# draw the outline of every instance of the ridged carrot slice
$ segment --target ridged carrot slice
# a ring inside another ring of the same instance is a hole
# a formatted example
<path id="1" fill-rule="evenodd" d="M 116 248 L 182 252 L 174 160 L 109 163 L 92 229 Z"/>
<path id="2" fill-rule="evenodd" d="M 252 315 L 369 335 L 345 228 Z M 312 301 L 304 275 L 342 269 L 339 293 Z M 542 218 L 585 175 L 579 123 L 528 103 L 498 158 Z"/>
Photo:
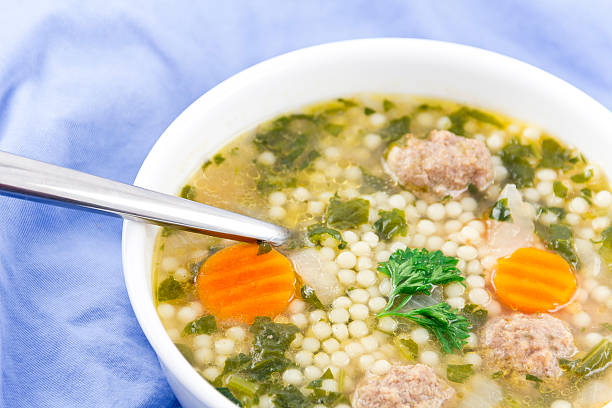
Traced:
<path id="1" fill-rule="evenodd" d="M 556 311 L 566 305 L 572 298 L 576 290 L 576 279 L 572 267 L 560 256 L 554 253 L 535 248 L 520 248 L 508 257 L 499 259 L 492 276 L 492 283 L 499 300 L 507 306 L 513 309 L 528 313 Z"/>
<path id="2" fill-rule="evenodd" d="M 200 268 L 196 283 L 198 295 L 205 308 L 219 320 L 235 320 L 251 324 L 256 316 L 267 316 L 273 318 L 284 311 L 295 295 L 295 287 L 296 277 L 291 262 L 284 256 L 277 251 L 273 249 L 266 253 L 258 255 L 259 248 L 258 244 L 238 244 L 223 249 L 209 257 Z"/>

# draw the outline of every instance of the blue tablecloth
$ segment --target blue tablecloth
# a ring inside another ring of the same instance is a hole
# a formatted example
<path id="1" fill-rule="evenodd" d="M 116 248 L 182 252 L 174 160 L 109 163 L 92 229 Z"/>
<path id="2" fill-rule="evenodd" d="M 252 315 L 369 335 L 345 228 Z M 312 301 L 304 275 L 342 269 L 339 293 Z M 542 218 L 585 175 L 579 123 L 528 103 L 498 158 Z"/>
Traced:
<path id="1" fill-rule="evenodd" d="M 149 149 L 172 120 L 197 97 L 229 76 L 264 59 L 305 46 L 344 39 L 387 36 L 432 38 L 474 45 L 519 58 L 562 77 L 612 108 L 612 4 L 609 0 L 578 2 L 570 0 L 472 1 L 273 1 L 128 2 L 108 1 L 3 2 L 0 13 L 0 149 L 130 183 Z M 156 359 L 133 315 L 123 284 L 120 245 L 121 220 L 109 217 L 0 197 L 0 407 L 178 407 Z"/>

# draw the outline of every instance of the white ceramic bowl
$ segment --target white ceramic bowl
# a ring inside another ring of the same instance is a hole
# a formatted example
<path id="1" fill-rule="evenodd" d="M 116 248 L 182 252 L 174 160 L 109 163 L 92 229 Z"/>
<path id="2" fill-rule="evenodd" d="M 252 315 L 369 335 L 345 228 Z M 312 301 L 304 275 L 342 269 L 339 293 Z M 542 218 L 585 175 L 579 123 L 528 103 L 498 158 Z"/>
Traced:
<path id="1" fill-rule="evenodd" d="M 608 159 L 612 148 L 612 113 L 588 96 L 565 82 L 532 66 L 498 54 L 462 45 L 417 39 L 368 39 L 327 44 L 292 52 L 261 63 L 230 78 L 202 96 L 181 114 L 162 135 L 145 160 L 135 181 L 136 185 L 167 193 L 175 194 L 202 162 L 232 138 L 274 116 L 314 102 L 365 92 L 410 94 L 448 99 L 498 111 L 539 126 L 565 141 L 578 147 L 592 160 L 600 164 L 608 174 L 612 174 L 612 162 Z M 213 389 L 182 357 L 166 333 L 156 313 L 152 299 L 151 270 L 152 253 L 157 227 L 126 220 L 123 231 L 123 260 L 126 285 L 134 311 L 145 334 L 157 354 L 170 385 L 184 408 L 205 407 L 235 407 Z"/>

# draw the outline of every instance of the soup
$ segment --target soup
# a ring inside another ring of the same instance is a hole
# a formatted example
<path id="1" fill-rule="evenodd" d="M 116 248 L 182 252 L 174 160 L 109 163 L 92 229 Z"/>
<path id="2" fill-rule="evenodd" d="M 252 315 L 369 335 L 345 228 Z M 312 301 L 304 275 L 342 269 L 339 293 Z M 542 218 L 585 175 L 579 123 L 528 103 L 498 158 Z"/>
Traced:
<path id="1" fill-rule="evenodd" d="M 244 407 L 601 407 L 612 398 L 612 371 L 607 370 L 612 358 L 612 301 L 609 270 L 612 263 L 611 195 L 604 173 L 575 150 L 536 128 L 505 116 L 446 101 L 395 95 L 363 95 L 341 98 L 278 117 L 231 141 L 200 168 L 180 191 L 180 196 L 281 224 L 297 232 L 294 240 L 277 249 L 265 243 L 246 244 L 165 228 L 158 235 L 153 266 L 154 292 L 159 317 L 173 341 L 195 370 L 232 401 Z"/>

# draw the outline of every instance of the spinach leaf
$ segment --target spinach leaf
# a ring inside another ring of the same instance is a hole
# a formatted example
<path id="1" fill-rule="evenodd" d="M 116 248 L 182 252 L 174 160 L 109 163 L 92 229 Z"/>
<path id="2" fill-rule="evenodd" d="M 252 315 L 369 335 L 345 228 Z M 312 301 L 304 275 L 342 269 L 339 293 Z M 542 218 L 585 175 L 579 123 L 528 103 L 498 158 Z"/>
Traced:
<path id="1" fill-rule="evenodd" d="M 275 383 L 269 390 L 268 393 L 274 396 L 273 403 L 276 408 L 308 408 L 312 407 L 311 400 L 303 394 L 298 388 L 293 385 L 282 386 Z"/>
<path id="2" fill-rule="evenodd" d="M 383 101 L 383 108 L 384 112 L 387 112 L 392 109 L 396 106 L 392 101 L 385 99 Z"/>
<path id="3" fill-rule="evenodd" d="M 379 211 L 379 218 L 373 225 L 375 231 L 379 238 L 384 241 L 390 241 L 395 235 L 399 234 L 404 237 L 407 233 L 407 226 L 405 218 L 405 212 L 395 208 L 390 211 L 385 211 L 383 210 Z"/>
<path id="4" fill-rule="evenodd" d="M 448 130 L 456 135 L 465 136 L 465 131 L 464 127 L 468 119 L 472 118 L 481 122 L 490 124 L 496 127 L 502 127 L 502 123 L 493 116 L 482 111 L 465 107 L 461 107 L 448 115 L 451 122 L 451 126 Z"/>
<path id="5" fill-rule="evenodd" d="M 535 157 L 535 154 L 531 146 L 526 145 L 522 145 L 515 139 L 508 144 L 501 150 L 500 155 L 503 164 L 506 168 L 508 170 L 510 182 L 515 184 L 519 188 L 529 187 L 533 185 L 534 171 L 529 159 Z"/>
<path id="6" fill-rule="evenodd" d="M 603 230 L 601 234 L 601 246 L 598 252 L 602 259 L 607 265 L 609 269 L 612 265 L 612 226 L 610 226 Z"/>
<path id="7" fill-rule="evenodd" d="M 211 160 L 207 160 L 201 167 L 201 170 L 204 172 L 211 164 L 212 166 L 212 162 Z"/>
<path id="8" fill-rule="evenodd" d="M 393 183 L 391 179 L 386 175 L 383 177 L 385 178 L 376 176 L 369 172 L 364 168 L 360 166 L 360 169 L 362 173 L 362 184 L 360 187 L 360 192 L 366 194 L 373 193 L 379 191 L 384 191 L 393 192 L 397 190 L 393 187 Z"/>
<path id="9" fill-rule="evenodd" d="M 561 224 L 551 224 L 548 226 L 543 225 L 542 223 L 536 222 L 535 228 L 536 233 L 549 249 L 556 251 L 560 255 L 567 261 L 576 268 L 579 262 L 578 258 L 573 246 L 573 234 L 571 230 L 568 226 Z"/>
<path id="10" fill-rule="evenodd" d="M 179 343 L 175 343 L 175 345 L 180 352 L 183 356 L 189 363 L 193 365 L 195 361 L 193 353 L 189 346 Z"/>
<path id="11" fill-rule="evenodd" d="M 504 198 L 497 201 L 491 209 L 489 216 L 489 218 L 493 219 L 497 221 L 512 221 L 511 213 L 508 204 L 508 198 Z"/>
<path id="12" fill-rule="evenodd" d="M 583 173 L 579 173 L 574 175 L 569 178 L 576 183 L 585 183 L 591 179 L 593 175 L 593 171 L 590 169 L 586 169 Z"/>
<path id="13" fill-rule="evenodd" d="M 400 353 L 405 359 L 411 361 L 415 361 L 418 356 L 418 345 L 415 341 L 410 338 L 405 338 L 395 337 L 394 342 Z"/>
<path id="14" fill-rule="evenodd" d="M 568 192 L 568 188 L 561 182 L 556 180 L 553 184 L 553 191 L 556 196 L 560 198 L 564 198 L 566 197 Z"/>
<path id="15" fill-rule="evenodd" d="M 324 130 L 334 136 L 338 136 L 342 131 L 344 129 L 344 125 L 338 124 L 329 123 L 324 126 Z"/>
<path id="16" fill-rule="evenodd" d="M 302 298 L 305 302 L 317 309 L 325 310 L 325 307 L 319 299 L 316 294 L 315 290 L 311 287 L 307 285 L 303 285 L 300 291 Z"/>
<path id="17" fill-rule="evenodd" d="M 410 116 L 403 116 L 396 119 L 391 120 L 387 126 L 379 131 L 383 143 L 387 145 L 400 139 L 401 137 L 410 132 Z"/>
<path id="18" fill-rule="evenodd" d="M 539 216 L 545 213 L 551 213 L 555 214 L 558 218 L 559 220 L 563 220 L 565 217 L 567 213 L 565 209 L 560 207 L 541 207 L 538 209 L 537 216 Z"/>
<path id="19" fill-rule="evenodd" d="M 335 239 L 338 244 L 338 248 L 342 249 L 346 248 L 347 244 L 344 240 L 340 232 L 334 229 L 326 227 L 321 224 L 312 224 L 307 229 L 307 237 L 309 241 L 318 246 L 321 246 L 324 239 L 324 235 L 327 235 Z"/>
<path id="20" fill-rule="evenodd" d="M 345 108 L 348 108 L 357 106 L 359 105 L 355 102 L 351 100 L 342 98 L 338 98 L 337 101 L 343 104 Z"/>
<path id="21" fill-rule="evenodd" d="M 542 140 L 541 146 L 542 158 L 539 165 L 541 167 L 566 170 L 572 167 L 572 163 L 569 161 L 571 157 L 571 151 L 563 147 L 556 141 L 550 138 L 546 138 Z"/>
<path id="22" fill-rule="evenodd" d="M 329 226 L 343 230 L 355 228 L 365 223 L 367 223 L 369 215 L 369 201 L 360 198 L 356 198 L 345 201 L 340 200 L 336 195 L 330 199 L 326 214 L 326 219 Z"/>
<path id="23" fill-rule="evenodd" d="M 533 375 L 528 373 L 527 375 L 526 373 L 525 379 L 529 381 L 532 381 L 537 383 L 541 383 L 543 381 L 538 377 Z"/>
<path id="24" fill-rule="evenodd" d="M 217 331 L 216 318 L 212 315 L 208 315 L 199 318 L 191 322 L 186 325 L 183 331 L 183 335 L 190 335 L 211 334 Z"/>
<path id="25" fill-rule="evenodd" d="M 270 166 L 257 165 L 259 173 L 259 178 L 256 183 L 257 190 L 261 193 L 266 194 L 274 191 L 278 191 L 287 188 L 293 188 L 297 186 L 297 181 L 296 177 L 292 175 L 294 173 L 284 173 L 276 171 Z"/>
<path id="26" fill-rule="evenodd" d="M 233 403 L 240 407 L 243 407 L 242 403 L 237 399 L 227 387 L 216 387 L 217 391 L 221 393 L 223 395 Z"/>
<path id="27" fill-rule="evenodd" d="M 590 350 L 583 358 L 573 360 L 563 359 L 558 360 L 561 368 L 566 370 L 579 377 L 588 377 L 603 371 L 609 367 L 612 360 L 612 344 L 609 340 L 604 339 Z"/>
<path id="28" fill-rule="evenodd" d="M 476 330 L 483 326 L 486 322 L 488 317 L 488 311 L 485 309 L 475 304 L 467 304 L 462 310 L 462 314 L 470 321 L 471 325 L 471 330 Z"/>
<path id="29" fill-rule="evenodd" d="M 180 195 L 182 198 L 190 200 L 194 200 L 195 198 L 196 193 L 196 189 L 192 186 L 188 184 L 182 188 Z"/>
<path id="30" fill-rule="evenodd" d="M 158 302 L 164 302 L 177 299 L 184 296 L 184 290 L 181 284 L 171 276 L 164 280 L 159 284 L 157 294 Z"/>
<path id="31" fill-rule="evenodd" d="M 448 364 L 447 367 L 447 380 L 457 383 L 464 383 L 468 378 L 474 374 L 474 371 L 471 364 L 458 365 Z"/>

